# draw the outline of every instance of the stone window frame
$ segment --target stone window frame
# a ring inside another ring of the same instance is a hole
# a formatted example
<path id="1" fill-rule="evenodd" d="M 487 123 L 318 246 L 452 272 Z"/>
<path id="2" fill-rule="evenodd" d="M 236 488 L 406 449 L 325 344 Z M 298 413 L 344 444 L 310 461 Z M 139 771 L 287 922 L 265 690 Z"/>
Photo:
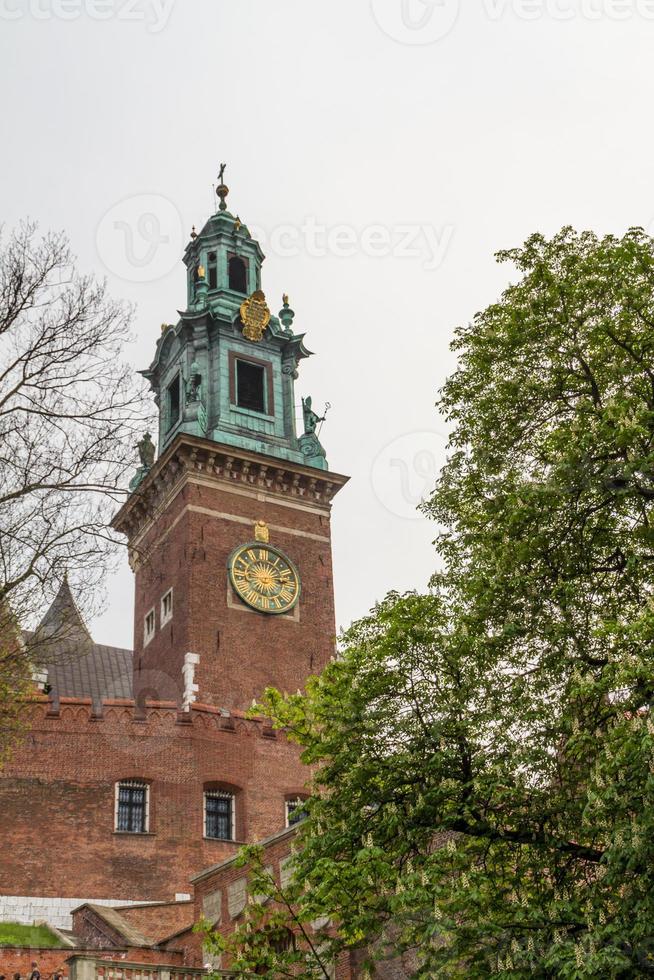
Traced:
<path id="1" fill-rule="evenodd" d="M 165 625 L 173 619 L 174 607 L 173 595 L 174 591 L 172 585 L 161 597 L 160 602 L 160 628 Z M 166 611 L 166 603 L 168 599 L 170 600 L 169 609 Z"/>
<path id="2" fill-rule="evenodd" d="M 150 610 L 144 615 L 143 626 L 143 647 L 145 648 L 149 644 L 156 634 L 156 615 L 155 608 L 153 605 Z M 151 616 L 151 628 L 148 626 L 150 619 Z"/>
<path id="3" fill-rule="evenodd" d="M 114 833 L 132 835 L 142 835 L 151 833 L 150 827 L 151 823 L 151 801 L 150 782 L 145 779 L 137 777 L 125 778 L 116 781 L 114 789 Z M 119 829 L 119 822 L 120 792 L 121 787 L 143 788 L 145 792 L 144 803 L 144 826 L 142 830 L 127 830 Z"/>

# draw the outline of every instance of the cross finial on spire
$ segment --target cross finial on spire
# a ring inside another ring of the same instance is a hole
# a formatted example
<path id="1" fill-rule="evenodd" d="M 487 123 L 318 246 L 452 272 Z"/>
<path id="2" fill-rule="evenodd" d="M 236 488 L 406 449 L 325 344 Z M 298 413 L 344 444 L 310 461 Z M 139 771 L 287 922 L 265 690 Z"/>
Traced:
<path id="1" fill-rule="evenodd" d="M 218 186 L 216 189 L 216 193 L 220 200 L 219 210 L 226 210 L 226 206 L 225 199 L 229 193 L 229 189 L 224 182 L 224 172 L 226 168 L 226 163 L 221 163 L 219 168 L 218 181 Z"/>

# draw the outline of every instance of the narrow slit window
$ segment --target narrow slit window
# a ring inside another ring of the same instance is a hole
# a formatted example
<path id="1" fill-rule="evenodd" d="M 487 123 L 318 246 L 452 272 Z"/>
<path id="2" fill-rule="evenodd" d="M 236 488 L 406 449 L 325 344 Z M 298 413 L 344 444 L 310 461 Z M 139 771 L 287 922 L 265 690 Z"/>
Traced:
<path id="1" fill-rule="evenodd" d="M 172 428 L 179 420 L 181 407 L 180 398 L 180 377 L 178 373 L 168 387 L 167 391 L 168 413 L 168 429 Z"/>
<path id="2" fill-rule="evenodd" d="M 161 600 L 161 626 L 162 626 L 172 619 L 173 613 L 173 591 L 171 587 L 163 596 Z"/>
<path id="3" fill-rule="evenodd" d="M 265 413 L 266 409 L 265 402 L 265 370 L 263 366 L 244 361 L 236 360 L 236 376 L 237 406 L 257 412 Z"/>
<path id="4" fill-rule="evenodd" d="M 210 252 L 208 255 L 208 286 L 210 290 L 217 289 L 217 257 L 215 252 Z"/>
<path id="5" fill-rule="evenodd" d="M 155 634 L 155 613 L 154 608 L 148 612 L 144 618 L 144 646 L 148 644 Z"/>

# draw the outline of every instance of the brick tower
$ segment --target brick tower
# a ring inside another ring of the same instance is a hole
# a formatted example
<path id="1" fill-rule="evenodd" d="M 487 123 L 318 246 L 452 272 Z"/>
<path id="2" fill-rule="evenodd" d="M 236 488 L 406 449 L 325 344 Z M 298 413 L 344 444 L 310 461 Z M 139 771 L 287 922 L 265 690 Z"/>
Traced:
<path id="1" fill-rule="evenodd" d="M 159 411 L 158 460 L 147 436 L 141 444 L 141 466 L 132 483 L 132 495 L 116 517 L 115 528 L 127 535 L 135 577 L 134 698 L 176 700 L 187 710 L 193 701 L 229 710 L 247 709 L 269 684 L 290 693 L 303 686 L 308 674 L 319 672 L 333 655 L 335 638 L 330 528 L 331 499 L 347 479 L 330 471 L 315 428 L 319 420 L 308 398 L 302 400 L 303 433 L 296 435 L 294 384 L 300 360 L 310 355 L 302 335 L 293 331 L 294 314 L 285 295 L 278 317 L 271 315 L 261 288 L 262 250 L 241 221 L 226 209 L 227 188 L 221 180 L 217 193 L 221 204 L 197 235 L 194 230 L 183 257 L 187 272 L 187 305 L 176 325 L 163 325 L 152 364 L 143 373 L 151 384 Z"/>
<path id="2" fill-rule="evenodd" d="M 134 652 L 94 644 L 80 618 L 66 582 L 42 626 L 68 624 L 69 648 L 48 669 L 48 694 L 34 694 L 25 708 L 27 736 L 0 774 L 0 838 L 5 846 L 0 867 L 0 920 L 31 922 L 35 917 L 70 927 L 72 909 L 85 902 L 123 906 L 129 902 L 169 902 L 189 892 L 191 877 L 234 855 L 240 846 L 284 831 L 309 788 L 298 748 L 261 719 L 243 714 L 268 685 L 293 693 L 331 659 L 335 638 L 330 531 L 331 500 L 347 479 L 328 470 L 309 397 L 302 400 L 303 429 L 296 434 L 294 385 L 300 361 L 309 355 L 285 296 L 279 317 L 270 314 L 260 283 L 262 252 L 241 221 L 226 210 L 227 187 L 220 183 L 218 211 L 190 241 L 183 258 L 188 271 L 188 299 L 178 322 L 163 328 L 151 366 L 145 371 L 159 406 L 158 459 L 150 436 L 140 441 L 141 464 L 114 524 L 128 539 L 136 589 Z M 54 867 L 42 855 L 75 854 Z"/>

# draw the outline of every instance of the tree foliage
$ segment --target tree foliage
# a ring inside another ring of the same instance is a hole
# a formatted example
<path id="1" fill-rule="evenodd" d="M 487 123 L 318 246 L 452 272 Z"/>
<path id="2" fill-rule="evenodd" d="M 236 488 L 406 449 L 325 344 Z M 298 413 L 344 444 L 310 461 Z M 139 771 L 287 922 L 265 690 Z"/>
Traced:
<path id="1" fill-rule="evenodd" d="M 116 545 L 108 524 L 126 485 L 126 474 L 134 464 L 136 434 L 144 423 L 146 413 L 142 390 L 133 383 L 133 372 L 123 359 L 130 326 L 131 309 L 107 296 L 105 285 L 76 272 L 66 239 L 61 233 L 39 237 L 35 225 L 27 223 L 0 241 L 0 686 L 15 690 L 39 659 L 47 659 L 49 651 L 34 646 L 20 631 L 33 623 L 70 570 L 79 602 L 88 614 L 96 608 L 100 584 Z M 4 709 L 9 710 L 11 698 L 3 698 Z M 62 636 L 49 638 L 60 647 Z"/>
<path id="2" fill-rule="evenodd" d="M 406 975 L 421 977 L 640 977 L 654 974 L 654 549 L 654 242 L 639 229 L 605 239 L 566 228 L 550 240 L 535 234 L 523 246 L 498 255 L 518 268 L 519 280 L 454 337 L 460 365 L 441 392 L 439 407 L 451 425 L 450 454 L 426 510 L 440 525 L 437 547 L 441 562 L 427 595 L 391 595 L 345 635 L 345 651 L 302 696 L 266 695 L 263 708 L 303 746 L 305 762 L 316 766 L 313 794 L 296 857 L 296 914 L 304 923 L 329 914 L 334 929 L 330 949 L 366 948 L 371 970 L 383 975 L 383 959 L 404 954 L 414 957 Z M 245 949 L 249 935 L 245 926 L 228 945 L 232 952 Z M 301 977 L 315 976 L 311 950 L 305 948 Z"/>

